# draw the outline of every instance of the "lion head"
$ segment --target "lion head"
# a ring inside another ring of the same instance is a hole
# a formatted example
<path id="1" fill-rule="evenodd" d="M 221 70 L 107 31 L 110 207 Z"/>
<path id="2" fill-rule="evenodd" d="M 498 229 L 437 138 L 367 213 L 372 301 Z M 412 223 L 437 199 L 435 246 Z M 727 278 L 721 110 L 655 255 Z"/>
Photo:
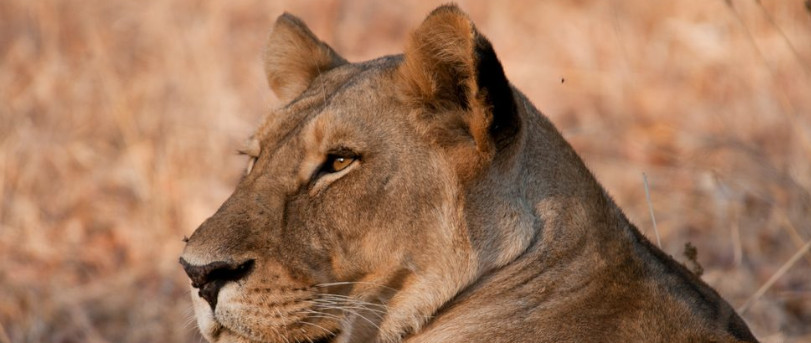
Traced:
<path id="1" fill-rule="evenodd" d="M 412 36 L 405 55 L 384 57 L 361 63 L 349 63 L 313 35 L 301 21 L 287 13 L 278 18 L 269 39 L 265 65 L 269 86 L 286 105 L 271 111 L 244 150 L 251 162 L 231 197 L 189 237 L 181 262 L 193 281 L 195 314 L 204 336 L 212 342 L 239 341 L 277 342 L 317 340 L 334 337 L 375 338 L 390 341 L 419 328 L 435 311 L 484 272 L 514 258 L 531 240 L 533 223 L 520 214 L 527 209 L 511 200 L 509 192 L 490 192 L 488 186 L 498 183 L 499 165 L 510 163 L 521 124 L 515 114 L 514 96 L 489 43 L 457 8 L 448 6 L 435 10 Z M 473 232 L 471 228 L 490 224 L 496 219 L 514 224 L 510 231 Z M 487 197 L 486 206 L 470 197 Z"/>
<path id="2" fill-rule="evenodd" d="M 284 105 L 271 111 L 244 149 L 251 161 L 231 197 L 189 237 L 180 261 L 191 280 L 194 307 L 199 328 L 210 342 L 379 342 L 420 341 L 416 336 L 432 327 L 432 336 L 423 336 L 422 341 L 477 340 L 506 341 L 573 338 L 585 327 L 573 315 L 592 305 L 591 331 L 614 326 L 624 312 L 635 323 L 622 332 L 640 333 L 639 325 L 666 325 L 668 318 L 641 316 L 634 300 L 670 292 L 645 273 L 683 273 L 663 260 L 627 220 L 554 127 L 507 80 L 491 44 L 456 6 L 448 5 L 434 10 L 409 38 L 404 54 L 349 64 L 291 14 L 279 16 L 269 38 L 265 60 L 267 83 Z M 478 324 L 502 320 L 504 325 L 486 330 L 487 336 L 475 331 Z M 692 312 L 673 299 L 673 311 Z M 700 296 L 705 300 L 718 296 L 710 289 Z M 507 305 L 490 306 L 497 296 Z M 686 275 L 681 282 L 701 284 Z"/>

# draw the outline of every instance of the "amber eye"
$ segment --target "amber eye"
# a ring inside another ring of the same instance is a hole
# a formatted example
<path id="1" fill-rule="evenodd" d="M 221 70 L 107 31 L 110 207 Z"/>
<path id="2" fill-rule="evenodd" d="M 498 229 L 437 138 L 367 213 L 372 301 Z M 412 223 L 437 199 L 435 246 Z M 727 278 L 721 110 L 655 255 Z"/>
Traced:
<path id="1" fill-rule="evenodd" d="M 331 173 L 338 172 L 345 169 L 355 161 L 354 157 L 331 155 L 327 159 L 325 167 L 326 171 Z"/>

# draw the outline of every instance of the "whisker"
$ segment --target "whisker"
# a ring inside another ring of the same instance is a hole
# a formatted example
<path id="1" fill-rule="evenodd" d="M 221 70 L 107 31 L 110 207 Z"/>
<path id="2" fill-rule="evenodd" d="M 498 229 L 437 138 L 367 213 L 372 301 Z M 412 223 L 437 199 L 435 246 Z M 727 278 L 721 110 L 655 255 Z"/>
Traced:
<path id="1" fill-rule="evenodd" d="M 382 316 L 388 312 L 386 311 L 369 307 L 362 303 L 355 303 L 350 301 L 338 302 L 326 299 L 319 299 L 315 301 L 317 305 L 335 305 L 335 307 L 348 308 L 360 310 L 367 310 L 373 312 Z"/>
<path id="2" fill-rule="evenodd" d="M 320 288 L 332 286 L 349 285 L 359 284 L 364 285 L 370 285 L 379 287 L 387 289 L 396 292 L 400 291 L 398 290 L 378 283 L 370 282 L 354 281 L 356 282 L 350 281 L 346 281 L 342 282 L 338 282 L 324 283 L 314 285 L 314 287 L 322 287 Z"/>
<path id="3" fill-rule="evenodd" d="M 331 337 L 335 335 L 334 333 L 319 325 L 313 323 L 305 322 L 299 322 L 302 324 L 310 325 L 318 328 L 324 331 L 325 332 Z"/>
<path id="4" fill-rule="evenodd" d="M 335 294 L 323 293 L 318 296 L 322 299 L 328 299 L 335 300 L 350 301 L 357 304 L 362 304 L 368 306 L 377 307 L 383 309 L 388 310 L 387 306 L 383 304 L 367 302 L 353 297 Z"/>
<path id="5" fill-rule="evenodd" d="M 329 306 L 324 308 L 334 309 L 345 312 L 347 312 L 366 321 L 379 330 L 380 330 L 379 326 L 376 324 L 371 320 L 365 316 L 356 311 L 351 310 L 345 307 L 337 306 Z M 379 316 L 378 319 L 383 317 Z"/>
<path id="6" fill-rule="evenodd" d="M 306 310 L 304 311 L 300 311 L 296 313 L 306 314 L 310 314 L 309 315 L 308 317 L 313 318 L 320 318 L 333 319 L 340 322 L 344 320 L 345 319 L 336 315 L 318 311 L 310 310 Z"/>
<path id="7" fill-rule="evenodd" d="M 185 311 L 185 315 L 186 319 L 183 325 L 184 329 L 188 329 L 192 327 L 192 325 L 196 324 L 196 317 L 193 308 L 187 308 Z"/>
<path id="8" fill-rule="evenodd" d="M 286 343 L 290 343 L 287 337 L 281 334 L 281 332 L 277 330 L 278 329 L 274 326 L 270 326 L 270 328 L 275 332 L 277 336 L 282 337 L 285 341 Z"/>
<path id="9" fill-rule="evenodd" d="M 281 318 L 282 323 L 281 327 L 284 329 L 285 333 L 286 334 L 282 337 L 285 339 L 286 343 L 290 343 L 288 339 L 286 338 L 289 336 L 289 332 L 287 330 L 286 319 L 284 315 L 278 308 L 274 308 L 274 309 L 279 316 L 280 320 Z M 296 341 L 298 342 L 297 338 Z"/>

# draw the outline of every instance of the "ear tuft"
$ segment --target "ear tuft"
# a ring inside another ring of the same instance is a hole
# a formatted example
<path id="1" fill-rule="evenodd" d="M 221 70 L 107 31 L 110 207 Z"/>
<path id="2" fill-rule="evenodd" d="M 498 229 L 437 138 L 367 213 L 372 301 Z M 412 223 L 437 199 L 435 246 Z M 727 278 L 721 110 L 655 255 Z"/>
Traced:
<path id="1" fill-rule="evenodd" d="M 288 13 L 284 13 L 277 19 L 267 42 L 265 53 L 265 71 L 269 86 L 281 101 L 286 103 L 292 100 L 306 90 L 315 78 L 320 74 L 346 63 L 348 63 L 331 48 L 318 39 L 300 19 Z"/>

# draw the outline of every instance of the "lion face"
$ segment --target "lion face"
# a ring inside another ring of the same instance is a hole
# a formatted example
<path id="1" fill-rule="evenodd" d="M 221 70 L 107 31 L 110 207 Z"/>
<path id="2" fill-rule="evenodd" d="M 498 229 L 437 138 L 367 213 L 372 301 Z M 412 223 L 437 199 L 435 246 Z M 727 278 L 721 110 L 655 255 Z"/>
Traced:
<path id="1" fill-rule="evenodd" d="M 441 100 L 429 105 L 423 90 L 433 75 L 414 75 L 414 71 L 440 51 L 415 51 L 412 55 L 387 57 L 364 63 L 348 64 L 317 38 L 297 19 L 287 14 L 278 19 L 270 38 L 266 66 L 270 86 L 287 105 L 271 112 L 244 152 L 251 157 L 250 165 L 233 194 L 212 217 L 205 221 L 189 239 L 180 261 L 192 280 L 194 305 L 199 327 L 209 342 L 273 342 L 331 340 L 394 340 L 418 328 L 434 311 L 473 279 L 482 266 L 466 223 L 464 198 L 460 188 L 489 156 L 494 141 L 480 141 L 486 118 L 473 119 L 475 94 L 454 84 L 474 80 L 462 71 L 438 81 L 453 83 L 447 92 L 432 96 Z M 467 50 L 477 34 L 467 19 L 454 8 L 448 12 L 459 24 L 459 34 L 468 35 Z M 442 118 L 434 118 L 440 110 L 449 114 Z"/>
<path id="2" fill-rule="evenodd" d="M 394 97 L 389 74 L 376 67 L 389 61 L 381 61 L 371 65 L 339 67 L 328 75 L 337 79 L 309 91 L 289 105 L 270 114 L 272 118 L 254 137 L 260 149 L 251 152 L 252 165 L 231 197 L 190 238 L 183 257 L 189 265 L 203 266 L 222 261 L 222 266 L 207 272 L 209 276 L 220 271 L 226 281 L 213 296 L 194 297 L 200 326 L 212 341 L 223 335 L 241 336 L 256 341 L 284 341 L 281 336 L 300 340 L 313 339 L 338 334 L 342 322 L 356 319 L 378 325 L 392 291 L 410 280 L 410 269 L 417 267 L 422 250 L 435 250 L 434 256 L 451 260 L 457 265 L 470 258 L 464 232 L 456 227 L 436 224 L 453 222 L 454 208 L 446 208 L 454 199 L 453 179 L 439 156 L 431 153 L 404 121 L 408 114 L 392 106 L 383 106 Z M 198 285 L 216 281 L 200 278 Z M 458 251 L 447 251 L 447 246 L 458 246 Z M 329 102 L 324 102 L 324 91 L 329 94 Z"/>
<path id="3" fill-rule="evenodd" d="M 475 233 L 470 222 L 471 212 L 482 205 L 470 199 L 498 149 L 502 149 L 519 129 L 513 117 L 495 118 L 492 111 L 512 102 L 512 93 L 489 43 L 477 33 L 467 17 L 454 7 L 443 7 L 431 14 L 413 36 L 405 56 L 392 56 L 350 65 L 318 39 L 296 18 L 286 14 L 279 18 L 269 39 L 266 67 L 270 87 L 286 105 L 272 111 L 244 150 L 251 162 L 231 197 L 190 236 L 180 261 L 192 281 L 192 295 L 197 321 L 204 336 L 211 342 L 394 341 L 420 328 L 429 317 L 485 270 L 508 260 L 529 241 L 529 234 Z M 486 63 L 495 63 L 499 74 L 482 76 L 478 69 Z M 496 214 L 503 208 L 506 217 L 515 217 L 515 211 L 506 206 L 487 207 Z"/>

